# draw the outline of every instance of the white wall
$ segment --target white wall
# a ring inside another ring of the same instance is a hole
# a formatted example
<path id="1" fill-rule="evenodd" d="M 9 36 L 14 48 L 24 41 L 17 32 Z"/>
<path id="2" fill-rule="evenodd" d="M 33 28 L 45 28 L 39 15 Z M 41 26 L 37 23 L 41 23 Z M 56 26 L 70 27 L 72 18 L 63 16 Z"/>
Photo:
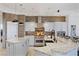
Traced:
<path id="1" fill-rule="evenodd" d="M 45 31 L 52 31 L 50 30 L 55 29 L 54 26 L 54 22 L 46 22 L 43 24 L 45 28 Z"/>
<path id="2" fill-rule="evenodd" d="M 55 22 L 55 30 L 58 31 L 67 31 L 67 23 L 65 22 Z"/>
<path id="3" fill-rule="evenodd" d="M 51 31 L 53 28 L 56 32 L 59 31 L 65 31 L 67 34 L 67 23 L 65 22 L 46 22 L 44 23 L 45 31 Z"/>
<path id="4" fill-rule="evenodd" d="M 70 36 L 71 30 L 71 25 L 76 25 L 76 35 L 79 36 L 79 15 L 71 15 L 69 16 L 68 25 L 68 33 L 69 31 L 68 35 Z"/>
<path id="5" fill-rule="evenodd" d="M 34 22 L 25 22 L 25 31 L 35 31 L 35 27 L 38 25 Z"/>
<path id="6" fill-rule="evenodd" d="M 2 28 L 2 12 L 0 12 L 0 31 Z"/>

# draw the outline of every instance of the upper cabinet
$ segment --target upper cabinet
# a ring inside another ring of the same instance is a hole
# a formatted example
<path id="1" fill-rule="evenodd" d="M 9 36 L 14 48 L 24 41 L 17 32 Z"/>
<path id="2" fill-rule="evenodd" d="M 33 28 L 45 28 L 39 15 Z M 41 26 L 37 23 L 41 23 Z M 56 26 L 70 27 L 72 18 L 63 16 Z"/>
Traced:
<path id="1" fill-rule="evenodd" d="M 65 22 L 66 21 L 65 18 L 67 17 L 63 16 L 40 16 L 41 17 L 41 21 L 42 23 L 45 22 Z M 39 16 L 26 16 L 26 17 L 25 21 L 28 22 L 34 22 L 38 23 L 38 18 Z"/>
<path id="2" fill-rule="evenodd" d="M 38 20 L 38 16 L 26 16 L 26 17 L 25 21 L 28 22 L 36 22 L 37 24 Z"/>
<path id="3" fill-rule="evenodd" d="M 41 17 L 42 21 L 43 22 L 65 22 L 65 16 L 43 16 Z"/>
<path id="4" fill-rule="evenodd" d="M 21 25 L 24 21 L 23 19 L 25 19 L 25 22 L 35 22 L 38 23 L 38 18 L 39 16 L 24 16 L 24 15 L 16 15 L 16 14 L 11 14 L 11 13 L 3 13 L 3 18 L 6 19 L 7 21 L 15 21 L 15 20 L 18 20 Z M 66 21 L 65 18 L 66 18 L 65 16 L 40 16 L 41 17 L 41 22 L 43 23 L 43 22 L 65 22 Z M 17 19 L 17 18 L 19 18 Z M 19 19 L 19 20 L 18 19 Z"/>
<path id="5" fill-rule="evenodd" d="M 23 15 L 17 15 L 18 23 L 19 21 L 18 28 L 18 37 L 24 37 L 24 28 L 25 16 Z"/>
<path id="6" fill-rule="evenodd" d="M 22 22 L 24 25 L 25 17 L 24 15 L 17 15 L 17 17 L 20 25 Z"/>
<path id="7" fill-rule="evenodd" d="M 3 18 L 7 21 L 13 21 L 17 18 L 16 15 L 16 14 L 7 13 L 3 13 Z"/>

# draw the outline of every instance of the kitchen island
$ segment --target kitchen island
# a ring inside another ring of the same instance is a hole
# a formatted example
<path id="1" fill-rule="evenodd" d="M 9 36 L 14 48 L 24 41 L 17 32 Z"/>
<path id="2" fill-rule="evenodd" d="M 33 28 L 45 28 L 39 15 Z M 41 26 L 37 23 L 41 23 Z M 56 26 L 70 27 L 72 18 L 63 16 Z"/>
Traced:
<path id="1" fill-rule="evenodd" d="M 33 56 L 62 56 L 60 55 L 65 56 L 77 56 L 77 53 L 78 43 L 74 43 L 71 39 L 67 39 L 58 37 L 56 37 L 57 40 L 57 44 L 56 42 L 54 43 L 46 43 L 46 46 L 42 47 L 29 47 L 28 55 Z M 45 40 L 46 40 L 46 39 L 45 38 Z"/>
<path id="2" fill-rule="evenodd" d="M 27 55 L 28 45 L 28 39 L 24 38 L 19 38 L 15 40 L 12 39 L 11 41 L 11 39 L 6 41 L 6 55 L 11 56 L 26 56 Z"/>

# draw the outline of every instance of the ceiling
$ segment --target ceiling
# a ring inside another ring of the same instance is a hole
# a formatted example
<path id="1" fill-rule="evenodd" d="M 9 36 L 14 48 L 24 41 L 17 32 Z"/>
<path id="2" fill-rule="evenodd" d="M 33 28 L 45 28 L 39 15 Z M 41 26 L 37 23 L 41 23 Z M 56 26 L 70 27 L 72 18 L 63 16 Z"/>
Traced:
<path id="1" fill-rule="evenodd" d="M 45 12 L 46 13 L 57 12 L 58 8 L 60 11 L 60 12 L 67 11 L 77 12 L 78 14 L 79 10 L 79 3 L 0 3 L 0 10 L 3 12 L 10 12 L 21 13 L 25 13 L 23 14 L 28 13 L 44 13 Z"/>

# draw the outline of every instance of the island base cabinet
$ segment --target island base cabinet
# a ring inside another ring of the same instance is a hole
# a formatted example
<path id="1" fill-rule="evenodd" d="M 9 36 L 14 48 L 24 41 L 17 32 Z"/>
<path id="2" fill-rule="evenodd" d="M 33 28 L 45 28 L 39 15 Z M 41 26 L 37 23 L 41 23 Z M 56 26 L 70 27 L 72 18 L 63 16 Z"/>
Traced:
<path id="1" fill-rule="evenodd" d="M 19 56 L 17 55 L 21 56 L 25 56 L 27 54 L 26 51 L 26 45 L 24 44 L 16 44 L 15 46 L 14 44 L 14 49 L 15 47 L 14 52 L 15 52 L 14 55 Z"/>
<path id="2" fill-rule="evenodd" d="M 26 56 L 27 55 L 28 47 L 26 42 L 15 43 L 7 42 L 6 45 L 7 51 L 7 55 L 10 56 Z"/>
<path id="3" fill-rule="evenodd" d="M 14 51 L 13 47 L 13 44 L 9 43 L 6 43 L 7 54 L 5 55 L 9 56 L 13 56 L 14 52 L 13 49 Z"/>

